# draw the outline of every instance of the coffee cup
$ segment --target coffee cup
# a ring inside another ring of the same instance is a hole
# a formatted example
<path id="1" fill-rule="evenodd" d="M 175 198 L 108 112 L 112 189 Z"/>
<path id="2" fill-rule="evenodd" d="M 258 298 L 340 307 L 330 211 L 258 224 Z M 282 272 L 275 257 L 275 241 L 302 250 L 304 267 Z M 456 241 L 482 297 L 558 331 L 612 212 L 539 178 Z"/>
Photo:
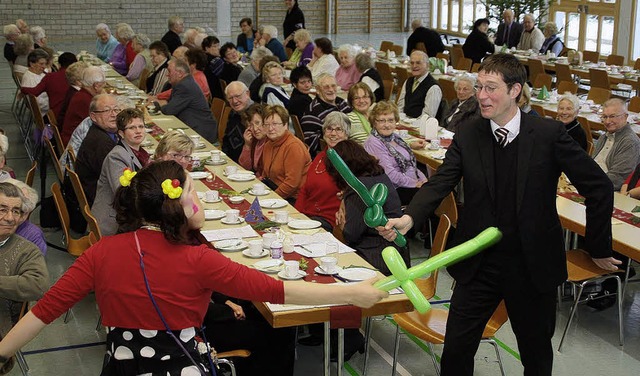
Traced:
<path id="1" fill-rule="evenodd" d="M 225 220 L 230 223 L 234 223 L 238 222 L 239 216 L 239 210 L 235 209 L 230 209 L 225 211 Z"/>
<path id="2" fill-rule="evenodd" d="M 199 145 L 200 143 L 200 136 L 198 135 L 193 135 L 189 136 L 192 141 L 193 141 L 195 145 Z"/>
<path id="3" fill-rule="evenodd" d="M 286 211 L 276 211 L 275 214 L 275 222 L 280 223 L 287 223 L 288 221 L 288 212 Z"/>
<path id="4" fill-rule="evenodd" d="M 440 147 L 440 139 L 435 138 L 437 139 L 432 139 L 430 142 L 430 149 L 433 150 L 438 150 Z"/>
<path id="5" fill-rule="evenodd" d="M 275 234 L 273 233 L 264 233 L 262 239 L 263 237 L 263 247 L 268 249 L 269 247 L 270 249 L 271 245 L 276 239 L 277 238 Z"/>
<path id="6" fill-rule="evenodd" d="M 289 260 L 284 262 L 284 268 L 286 276 L 290 278 L 294 278 L 294 277 L 298 276 L 299 270 L 299 261 L 295 260 Z"/>
<path id="7" fill-rule="evenodd" d="M 255 194 L 264 194 L 266 189 L 264 184 L 262 183 L 257 183 L 252 186 L 252 192 Z"/>
<path id="8" fill-rule="evenodd" d="M 205 192 L 205 199 L 210 202 L 217 201 L 219 198 L 219 192 L 216 190 L 209 190 Z"/>
<path id="9" fill-rule="evenodd" d="M 249 249 L 249 253 L 254 256 L 259 256 L 263 251 L 263 244 L 262 240 L 256 239 L 258 240 L 250 240 L 248 243 Z"/>
<path id="10" fill-rule="evenodd" d="M 234 174 L 237 172 L 237 166 L 232 166 L 234 165 L 225 167 L 224 171 L 227 176 Z"/>
<path id="11" fill-rule="evenodd" d="M 214 162 L 220 162 L 221 160 L 221 155 L 219 150 L 213 150 L 210 152 L 211 156 L 211 161 Z"/>
<path id="12" fill-rule="evenodd" d="M 337 258 L 335 257 L 322 257 L 320 260 L 320 265 L 323 270 L 328 274 L 332 274 L 336 272 L 337 268 Z"/>

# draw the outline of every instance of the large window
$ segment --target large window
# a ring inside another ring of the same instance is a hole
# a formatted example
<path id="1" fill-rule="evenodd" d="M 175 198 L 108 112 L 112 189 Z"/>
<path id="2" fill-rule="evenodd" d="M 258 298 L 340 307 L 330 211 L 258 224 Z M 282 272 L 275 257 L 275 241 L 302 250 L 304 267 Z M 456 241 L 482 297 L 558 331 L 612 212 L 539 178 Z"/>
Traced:
<path id="1" fill-rule="evenodd" d="M 433 0 L 432 5 L 432 27 L 443 33 L 458 35 L 466 35 L 470 33 L 474 21 L 479 18 L 486 17 L 486 8 L 481 0 Z"/>

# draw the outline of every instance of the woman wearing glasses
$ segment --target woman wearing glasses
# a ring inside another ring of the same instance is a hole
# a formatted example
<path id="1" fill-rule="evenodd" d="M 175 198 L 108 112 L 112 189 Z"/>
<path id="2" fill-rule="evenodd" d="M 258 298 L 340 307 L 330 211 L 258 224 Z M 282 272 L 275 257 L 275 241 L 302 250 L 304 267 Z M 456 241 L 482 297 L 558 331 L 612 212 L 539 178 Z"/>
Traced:
<path id="1" fill-rule="evenodd" d="M 102 167 L 100 176 L 98 180 L 95 200 L 91 209 L 92 214 L 96 217 L 102 237 L 115 234 L 118 229 L 116 221 L 116 212 L 112 205 L 116 190 L 121 184 L 119 179 L 125 168 L 136 172 L 148 164 L 150 160 L 150 155 L 141 145 L 146 136 L 143 114 L 137 109 L 124 109 L 117 115 L 116 122 L 120 140 L 106 157 Z"/>
<path id="2" fill-rule="evenodd" d="M 172 160 L 180 164 L 185 169 L 187 169 L 192 160 L 191 154 L 195 146 L 192 140 L 185 134 L 177 130 L 167 132 L 158 144 L 155 150 L 154 161 L 163 161 Z"/>
<path id="3" fill-rule="evenodd" d="M 363 146 L 368 153 L 378 158 L 380 164 L 398 192 L 402 205 L 407 205 L 417 191 L 427 180 L 425 174 L 418 169 L 416 159 L 411 149 L 423 149 L 426 142 L 422 139 L 411 140 L 408 145 L 402 138 L 395 133 L 396 125 L 399 120 L 399 113 L 395 104 L 387 101 L 381 101 L 372 108 L 369 115 L 369 119 L 373 129 L 370 137 L 365 141 Z"/>
<path id="4" fill-rule="evenodd" d="M 263 115 L 265 106 L 261 104 L 254 104 L 242 113 L 242 119 L 245 125 L 246 129 L 243 135 L 244 143 L 238 162 L 245 169 L 256 172 L 257 171 L 262 157 L 262 153 L 267 140 L 266 133 L 266 129 L 263 122 Z"/>

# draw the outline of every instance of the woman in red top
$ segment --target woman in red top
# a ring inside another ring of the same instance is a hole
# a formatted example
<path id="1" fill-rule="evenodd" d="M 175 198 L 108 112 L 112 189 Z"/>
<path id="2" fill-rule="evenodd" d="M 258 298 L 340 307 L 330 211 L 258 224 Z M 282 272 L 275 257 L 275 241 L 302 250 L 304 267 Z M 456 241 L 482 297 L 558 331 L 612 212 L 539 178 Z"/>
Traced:
<path id="1" fill-rule="evenodd" d="M 194 217 L 204 221 L 203 211 L 184 169 L 173 160 L 153 164 L 141 170 L 132 179 L 122 179 L 125 186 L 117 190 L 115 202 L 120 227 L 129 232 L 105 238 L 87 250 L 70 268 L 51 289 L 0 343 L 0 367 L 14 353 L 37 335 L 44 327 L 71 307 L 91 291 L 95 291 L 103 322 L 107 329 L 107 353 L 111 358 L 102 375 L 130 375 L 148 373 L 162 375 L 198 374 L 199 370 L 189 358 L 197 359 L 195 336 L 196 330 L 202 323 L 213 290 L 242 299 L 283 303 L 312 304 L 341 303 L 369 307 L 388 294 L 371 286 L 371 281 L 345 286 L 299 283 L 287 284 L 235 262 L 203 245 L 195 245 L 189 232 L 188 220 Z M 165 331 L 166 326 L 175 335 L 174 339 Z M 165 326 L 154 304 L 167 322 Z"/>
<path id="2" fill-rule="evenodd" d="M 340 206 L 340 199 L 337 197 L 340 191 L 334 180 L 326 171 L 325 162 L 327 158 L 325 149 L 317 155 L 310 165 L 307 175 L 307 179 L 300 191 L 295 206 L 297 210 L 313 219 L 320 221 L 324 229 L 329 232 L 332 232 L 335 225 L 336 217 L 336 213 Z M 349 138 L 351 128 L 351 124 L 347 115 L 339 111 L 335 111 L 328 114 L 324 120 L 322 129 L 323 131 L 323 138 L 328 148 L 332 148 L 339 142 Z"/>

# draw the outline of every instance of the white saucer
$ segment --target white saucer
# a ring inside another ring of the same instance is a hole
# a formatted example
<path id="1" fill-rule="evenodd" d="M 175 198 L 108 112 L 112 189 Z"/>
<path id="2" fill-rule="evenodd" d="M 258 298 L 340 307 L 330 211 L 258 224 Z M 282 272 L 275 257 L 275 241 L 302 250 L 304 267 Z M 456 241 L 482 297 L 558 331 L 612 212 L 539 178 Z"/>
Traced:
<path id="1" fill-rule="evenodd" d="M 264 257 L 270 254 L 270 251 L 266 249 L 262 249 L 264 250 L 258 255 L 257 256 L 250 253 L 248 249 L 244 249 L 242 252 L 243 255 L 250 258 L 255 258 L 255 259 Z"/>
<path id="2" fill-rule="evenodd" d="M 221 210 L 214 210 L 206 209 L 204 210 L 205 220 L 213 220 L 220 219 L 225 217 L 225 212 Z"/>
<path id="3" fill-rule="evenodd" d="M 314 268 L 314 270 L 317 274 L 324 275 L 329 275 L 329 276 L 338 274 L 343 270 L 341 267 L 337 266 L 334 272 L 334 273 L 329 274 L 324 271 L 324 270 L 319 267 L 321 266 L 318 266 Z"/>
<path id="4" fill-rule="evenodd" d="M 247 173 L 235 173 L 227 176 L 228 179 L 232 181 L 239 182 L 245 182 L 250 181 L 255 179 L 255 175 Z"/>
<path id="5" fill-rule="evenodd" d="M 287 275 L 285 270 L 281 270 L 283 271 L 278 272 L 277 276 L 282 279 L 287 280 L 297 280 L 303 278 L 307 275 L 307 273 L 301 270 L 299 270 L 297 275 L 293 277 L 290 277 Z"/>
<path id="6" fill-rule="evenodd" d="M 229 239 L 225 240 L 218 241 L 213 243 L 213 246 L 217 249 L 221 251 L 228 252 L 236 252 L 242 250 L 246 250 L 248 247 L 248 243 L 240 239 Z"/>
<path id="7" fill-rule="evenodd" d="M 225 217 L 221 219 L 221 223 L 229 225 L 233 225 L 240 224 L 245 222 L 245 219 L 240 217 L 239 217 L 237 221 L 235 222 L 228 222 Z"/>
<path id="8" fill-rule="evenodd" d="M 247 192 L 250 194 L 256 196 L 261 196 L 268 195 L 271 191 L 269 189 L 265 189 L 265 191 L 261 193 L 255 193 L 252 188 Z"/>
<path id="9" fill-rule="evenodd" d="M 261 199 L 259 200 L 261 208 L 275 209 L 284 207 L 288 205 L 287 201 L 283 199 Z"/>
<path id="10" fill-rule="evenodd" d="M 206 197 L 201 200 L 205 203 L 217 203 L 222 201 L 222 198 L 221 197 L 217 197 L 219 198 L 215 200 L 207 200 Z"/>
<path id="11" fill-rule="evenodd" d="M 253 264 L 253 267 L 257 270 L 261 271 L 265 273 L 272 274 L 280 272 L 284 261 L 280 259 L 268 259 L 266 260 L 259 261 Z"/>
<path id="12" fill-rule="evenodd" d="M 321 223 L 319 221 L 311 220 L 292 220 L 288 222 L 288 226 L 293 229 L 298 229 L 302 230 L 307 229 L 313 229 L 321 227 Z"/>
<path id="13" fill-rule="evenodd" d="M 203 143 L 199 143 L 195 145 L 194 149 L 198 150 L 201 149 L 203 149 L 207 146 Z"/>
<path id="14" fill-rule="evenodd" d="M 377 275 L 375 271 L 365 268 L 346 268 L 348 269 L 343 269 L 337 274 L 341 277 L 350 281 L 360 281 L 368 279 L 373 278 Z"/>
<path id="15" fill-rule="evenodd" d="M 206 166 L 207 165 L 222 165 L 227 163 L 226 159 L 220 159 L 219 161 L 215 162 L 210 159 L 209 159 L 205 161 Z"/>

